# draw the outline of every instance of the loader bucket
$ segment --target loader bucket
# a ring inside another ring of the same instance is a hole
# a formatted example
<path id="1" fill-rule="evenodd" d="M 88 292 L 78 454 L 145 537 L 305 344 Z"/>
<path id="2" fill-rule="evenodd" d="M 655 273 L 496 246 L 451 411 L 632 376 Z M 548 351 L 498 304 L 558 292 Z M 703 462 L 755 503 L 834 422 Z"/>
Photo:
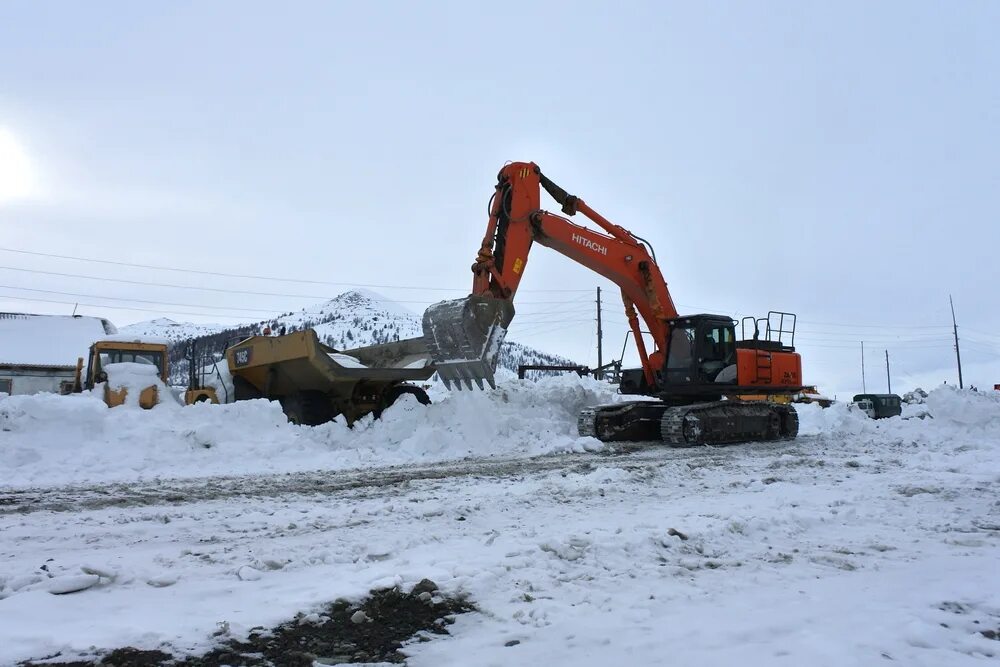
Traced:
<path id="1" fill-rule="evenodd" d="M 466 387 L 471 390 L 474 382 L 480 389 L 484 389 L 483 380 L 495 389 L 494 371 L 500 348 L 506 333 L 506 329 L 514 315 L 514 308 L 510 301 L 488 296 L 473 295 L 466 298 L 440 302 L 427 308 L 423 316 L 424 337 L 439 376 L 450 389 L 453 383 L 460 389 Z"/>

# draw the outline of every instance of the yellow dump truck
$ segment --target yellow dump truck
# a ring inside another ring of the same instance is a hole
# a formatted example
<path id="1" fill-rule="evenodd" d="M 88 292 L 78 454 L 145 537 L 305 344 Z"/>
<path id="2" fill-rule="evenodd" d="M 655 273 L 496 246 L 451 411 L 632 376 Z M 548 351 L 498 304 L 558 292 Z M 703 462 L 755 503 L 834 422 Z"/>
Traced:
<path id="1" fill-rule="evenodd" d="M 227 366 L 232 377 L 234 400 L 265 398 L 280 401 L 283 411 L 291 422 L 303 425 L 317 425 L 343 415 L 349 425 L 367 414 L 378 416 L 402 395 L 412 395 L 422 404 L 429 404 L 430 400 L 423 388 L 412 383 L 429 379 L 436 370 L 429 358 L 426 346 L 421 338 L 400 341 L 343 351 L 339 351 L 322 344 L 312 329 L 277 336 L 253 336 L 230 347 L 226 352 Z"/>

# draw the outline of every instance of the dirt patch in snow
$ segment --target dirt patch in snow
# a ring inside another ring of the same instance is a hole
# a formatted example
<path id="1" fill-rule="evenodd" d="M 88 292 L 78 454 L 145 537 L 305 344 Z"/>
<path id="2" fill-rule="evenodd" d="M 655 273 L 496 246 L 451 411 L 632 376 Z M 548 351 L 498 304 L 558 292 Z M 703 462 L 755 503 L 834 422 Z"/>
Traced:
<path id="1" fill-rule="evenodd" d="M 396 588 L 376 589 L 362 602 L 341 600 L 308 614 L 300 614 L 295 619 L 271 629 L 254 628 L 246 641 L 231 639 L 203 656 L 178 658 L 158 650 L 143 650 L 127 647 L 108 652 L 89 660 L 58 662 L 58 656 L 50 656 L 39 662 L 19 662 L 20 667 L 37 667 L 57 665 L 63 667 L 311 667 L 315 664 L 369 663 L 373 662 L 404 663 L 406 657 L 401 647 L 408 641 L 429 641 L 432 635 L 444 635 L 457 614 L 475 611 L 475 606 L 465 599 L 444 597 L 433 582 L 424 579 L 407 594 Z M 218 634 L 224 637 L 228 629 L 223 625 Z"/>

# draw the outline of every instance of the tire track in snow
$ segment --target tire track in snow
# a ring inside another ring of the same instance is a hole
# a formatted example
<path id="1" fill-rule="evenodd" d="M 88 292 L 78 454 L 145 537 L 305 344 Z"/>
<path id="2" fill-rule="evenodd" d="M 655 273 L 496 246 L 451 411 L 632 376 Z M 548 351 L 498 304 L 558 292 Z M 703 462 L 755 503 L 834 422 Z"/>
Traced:
<path id="1" fill-rule="evenodd" d="M 795 454 L 814 437 L 805 436 L 795 440 L 745 444 L 722 447 L 670 448 L 656 442 L 620 443 L 599 452 L 548 455 L 530 458 L 480 459 L 444 462 L 420 466 L 406 465 L 339 471 L 318 470 L 267 475 L 226 476 L 186 479 L 157 480 L 132 483 L 111 483 L 45 488 L 30 488 L 0 492 L 0 516 L 44 511 L 61 512 L 96 510 L 108 508 L 176 505 L 231 498 L 262 498 L 295 495 L 324 495 L 354 489 L 387 487 L 416 481 L 479 476 L 492 478 L 610 464 L 625 469 L 667 465 L 678 462 L 696 460 L 698 465 L 718 465 L 737 462 L 743 457 L 771 456 L 777 452 Z"/>

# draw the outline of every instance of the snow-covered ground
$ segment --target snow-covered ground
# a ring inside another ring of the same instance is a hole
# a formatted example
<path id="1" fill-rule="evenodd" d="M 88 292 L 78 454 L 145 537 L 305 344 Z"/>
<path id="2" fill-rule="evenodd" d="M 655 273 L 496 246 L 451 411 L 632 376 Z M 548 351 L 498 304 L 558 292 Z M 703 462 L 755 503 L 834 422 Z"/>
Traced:
<path id="1" fill-rule="evenodd" d="M 268 403 L 109 410 L 84 397 L 17 397 L 0 399 L 0 665 L 62 652 L 62 658 L 127 645 L 180 652 L 204 652 L 223 623 L 237 637 L 257 625 L 271 626 L 338 597 L 360 597 L 374 587 L 433 579 L 447 593 L 467 593 L 481 611 L 459 617 L 446 637 L 408 647 L 411 665 L 630 664 L 725 665 L 974 665 L 1000 655 L 1000 644 L 986 636 L 1000 628 L 1000 393 L 974 393 L 939 387 L 926 400 L 929 417 L 872 421 L 843 407 L 802 406 L 802 436 L 795 442 L 675 450 L 653 445 L 614 451 L 574 435 L 577 407 L 611 398 L 605 386 L 569 376 L 532 385 L 507 378 L 496 392 L 437 393 L 430 409 L 404 402 L 352 431 L 338 423 L 312 429 L 287 425 Z M 81 592 L 55 596 L 52 591 L 91 584 Z"/>

